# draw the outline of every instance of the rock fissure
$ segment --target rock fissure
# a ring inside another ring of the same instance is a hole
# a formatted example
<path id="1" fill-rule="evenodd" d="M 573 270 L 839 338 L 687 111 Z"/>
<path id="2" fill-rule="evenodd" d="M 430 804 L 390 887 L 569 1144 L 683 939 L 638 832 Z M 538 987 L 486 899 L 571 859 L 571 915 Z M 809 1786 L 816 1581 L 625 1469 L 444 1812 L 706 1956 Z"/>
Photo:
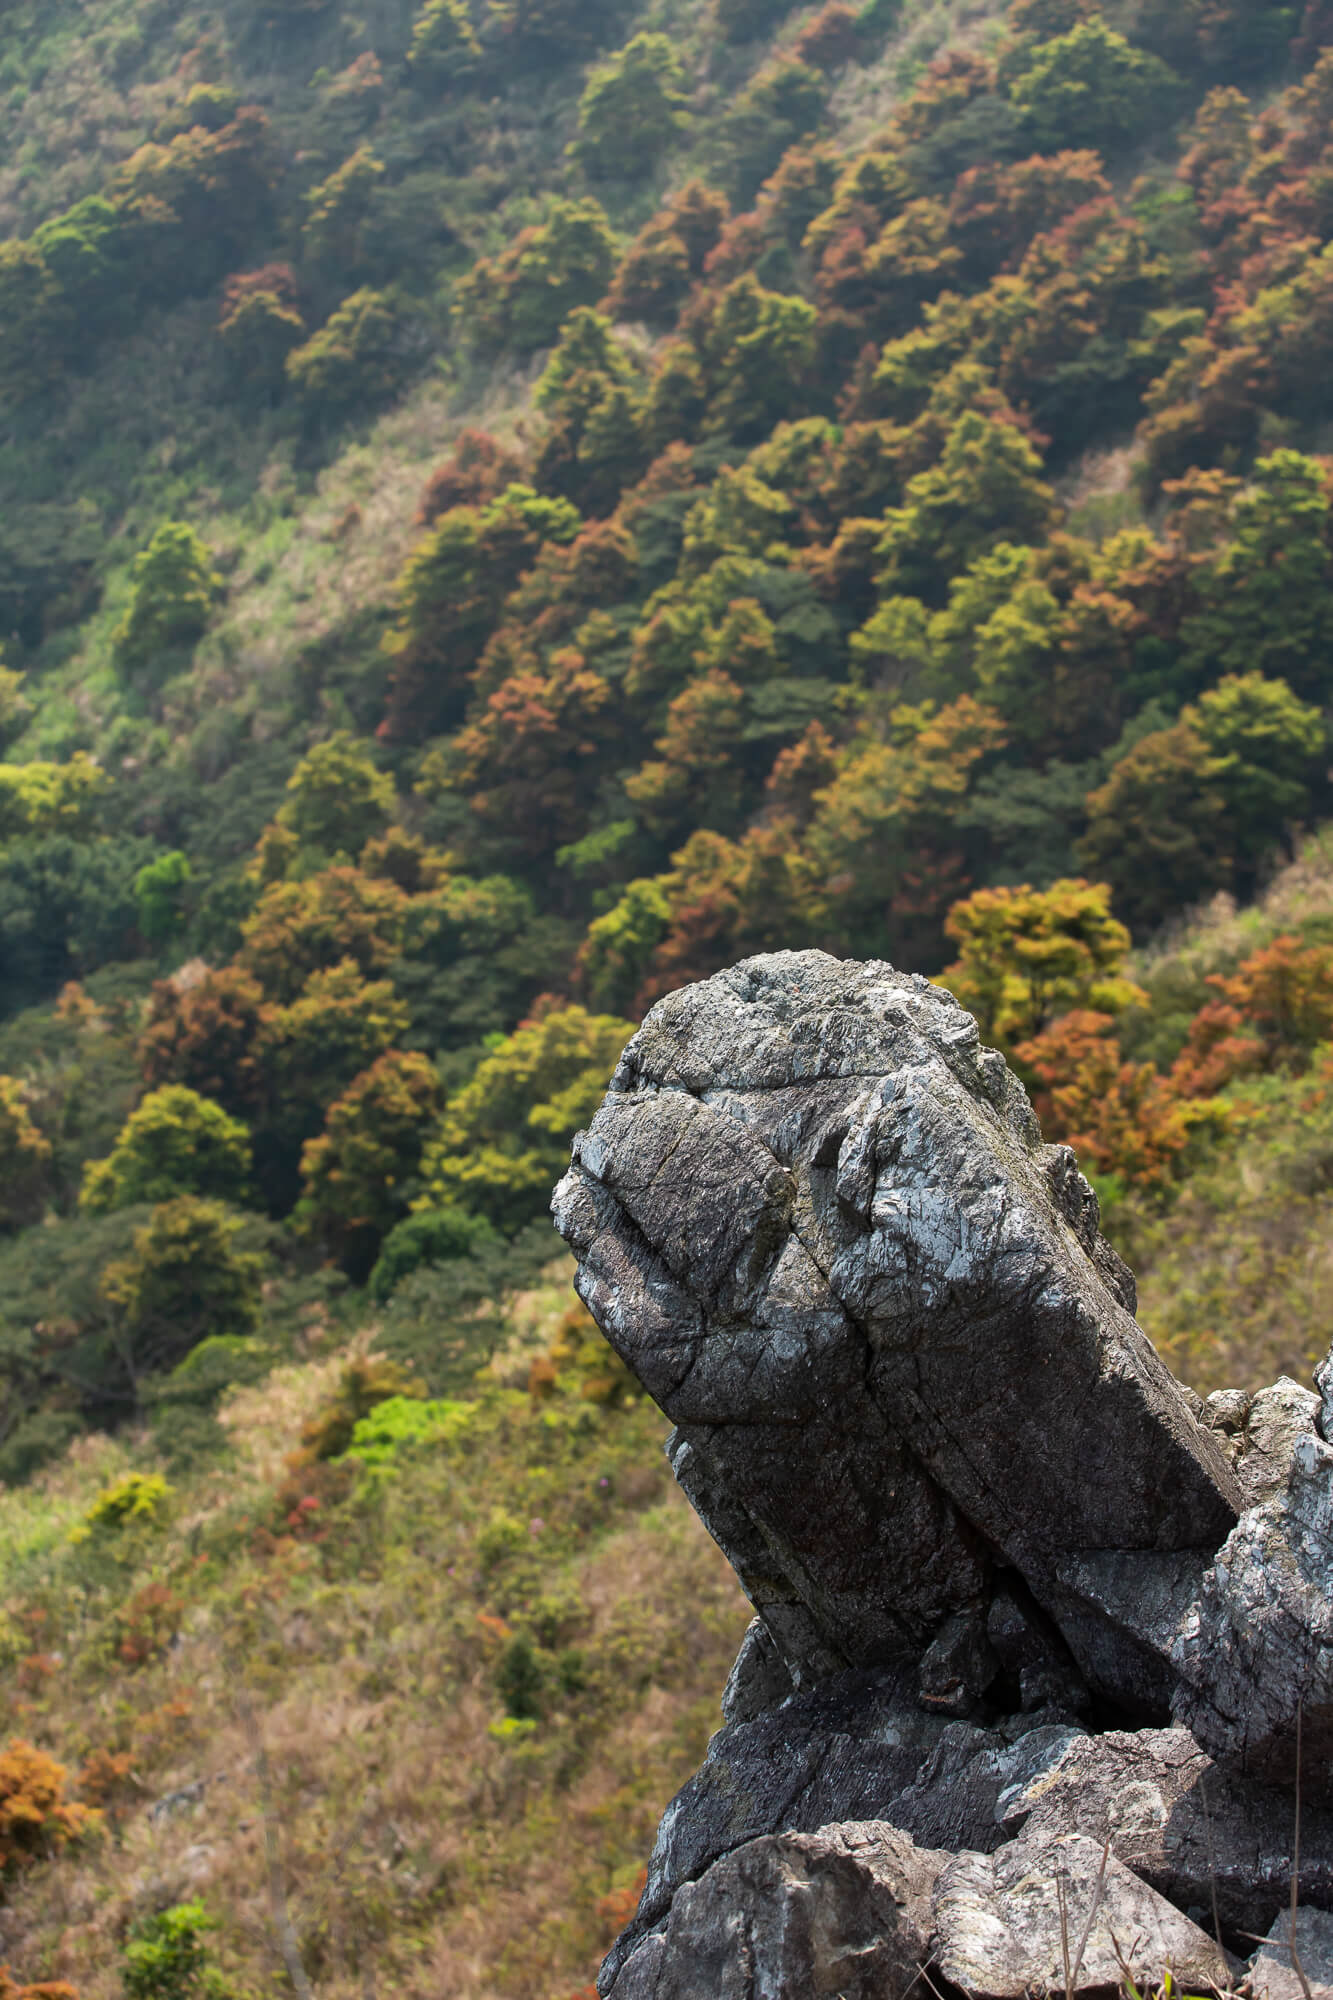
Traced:
<path id="1" fill-rule="evenodd" d="M 1145 1977 L 1224 1982 L 1235 1973 L 1200 1923 L 1215 1891 L 1230 1945 L 1271 1934 L 1288 1881 L 1295 1715 L 1304 1716 L 1307 1904 L 1333 1905 L 1333 1555 L 1333 1355 L 1312 1391 L 1293 1383 L 1201 1401 L 1172 1378 L 1134 1319 L 1134 1278 L 1099 1233 L 1097 1200 L 1069 1148 L 1045 1146 L 1021 1086 L 950 996 L 917 978 L 808 951 L 760 957 L 658 1003 L 632 1042 L 555 1198 L 556 1221 L 579 1259 L 578 1289 L 612 1343 L 676 1426 L 668 1451 L 681 1484 L 756 1607 L 705 1763 L 663 1816 L 641 1909 L 604 1966 L 600 1990 L 618 2000 L 691 1994 L 906 1994 L 922 1966 L 976 1996 L 1064 1991 L 1051 1936 L 1052 1910 L 1088 1900 L 1103 1847 L 1108 1859 L 1079 1993 L 1110 1992 L 1116 1944 Z"/>

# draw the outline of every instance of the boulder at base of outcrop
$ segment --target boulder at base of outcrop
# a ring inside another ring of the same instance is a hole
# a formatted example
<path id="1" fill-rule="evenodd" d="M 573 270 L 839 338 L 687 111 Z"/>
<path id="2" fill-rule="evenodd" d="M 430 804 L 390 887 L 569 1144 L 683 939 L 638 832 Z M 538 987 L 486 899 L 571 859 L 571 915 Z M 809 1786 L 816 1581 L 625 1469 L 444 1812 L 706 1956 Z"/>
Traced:
<path id="1" fill-rule="evenodd" d="M 1053 1621 L 1071 1676 L 1142 1720 L 1167 1720 L 1174 1686 L 1169 1651 L 1178 1620 L 1239 1514 L 1243 1496 L 1220 1443 L 1133 1320 L 1134 1280 L 1098 1232 L 1097 1202 L 1068 1148 L 1045 1146 L 1022 1087 L 951 996 L 920 978 L 805 951 L 755 958 L 661 1001 L 633 1040 L 555 1198 L 556 1222 L 579 1259 L 578 1289 L 612 1344 L 677 1426 L 670 1453 L 680 1484 L 729 1558 L 799 1686 L 850 1668 L 911 1668 L 924 1704 L 953 1718 L 970 1714 L 1003 1671 L 989 1628 L 994 1596 L 1015 1586 Z"/>
<path id="2" fill-rule="evenodd" d="M 1077 1831 L 1100 1846 L 1109 1840 L 1114 1856 L 1180 1909 L 1211 1912 L 1215 1903 L 1225 1932 L 1237 1940 L 1263 1935 L 1290 1894 L 1295 1817 L 1293 1797 L 1215 1763 L 1183 1727 L 1170 1730 L 1102 1733 L 1072 1740 L 1061 1754 L 1003 1802 L 1007 1827 L 1045 1836 Z M 1302 1807 L 1301 1892 L 1320 1905 L 1333 1906 L 1333 1813 L 1326 1802 L 1312 1798 Z"/>
<path id="3" fill-rule="evenodd" d="M 1251 1964 L 1247 1985 L 1253 2000 L 1308 2000 L 1333 2000 L 1333 1915 L 1303 1905 L 1296 1912 L 1295 1936 L 1296 1954 L 1293 1960 L 1291 1911 L 1285 1909 Z"/>
<path id="4" fill-rule="evenodd" d="M 921 1985 L 930 1942 L 932 1887 L 948 1856 L 920 1850 L 905 1836 L 882 1824 L 828 1825 L 817 1833 L 767 1837 L 747 1843 L 679 1891 L 664 1926 L 641 1942 L 609 1990 L 612 2000 L 793 2000 L 899 2000 Z"/>
<path id="5" fill-rule="evenodd" d="M 1204 1932 L 1129 1871 L 1108 1849 L 1079 1834 L 1025 1836 L 989 1856 L 961 1854 L 940 1873 L 933 1896 L 933 1963 L 949 1982 L 981 2000 L 1020 2000 L 1028 1996 L 1076 1994 L 1087 2000 L 1114 2000 L 1128 1979 L 1151 1992 L 1169 1970 L 1179 1990 L 1189 1993 L 1230 1987 L 1230 1970 L 1223 1951 Z"/>
<path id="6" fill-rule="evenodd" d="M 1315 1433 L 1313 1397 L 1307 1424 L 1291 1449 L 1287 1478 L 1246 1511 L 1206 1575 L 1200 1599 L 1184 1619 L 1172 1653 L 1180 1680 L 1174 1701 L 1175 1713 L 1213 1755 L 1271 1783 L 1292 1785 L 1299 1774 L 1307 1799 L 1327 1798 L 1333 1785 L 1333 1448 Z"/>
<path id="7" fill-rule="evenodd" d="M 950 1723 L 923 1711 L 911 1697 L 910 1686 L 888 1675 L 846 1673 L 747 1721 L 728 1725 L 713 1736 L 705 1761 L 663 1813 L 638 1912 L 608 1957 L 603 1981 L 610 1983 L 647 1932 L 659 1927 L 677 1895 L 727 1853 L 766 1835 L 813 1832 L 837 1821 L 888 1821 L 924 1848 L 992 1848 L 1007 1838 L 1003 1803 L 1055 1763 L 1081 1731 L 1077 1724 L 1036 1714 L 1011 1716 L 989 1731 L 966 1723 Z"/>

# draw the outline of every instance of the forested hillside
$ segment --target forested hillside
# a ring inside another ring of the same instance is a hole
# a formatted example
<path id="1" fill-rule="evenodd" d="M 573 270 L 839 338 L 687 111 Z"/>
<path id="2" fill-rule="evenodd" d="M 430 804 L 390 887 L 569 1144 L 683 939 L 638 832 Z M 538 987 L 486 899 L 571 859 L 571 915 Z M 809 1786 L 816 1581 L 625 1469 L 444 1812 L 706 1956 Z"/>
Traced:
<path id="1" fill-rule="evenodd" d="M 744 1609 L 721 1563 L 666 1488 L 660 1430 L 572 1300 L 544 1209 L 633 1023 L 657 996 L 754 951 L 814 945 L 944 977 L 1027 1079 L 1049 1135 L 1074 1142 L 1143 1281 L 1145 1325 L 1199 1388 L 1302 1368 L 1327 1334 L 1333 1141 L 1333 486 L 1333 13 L 1325 2 L 987 0 L 365 0 L 4 0 L 0 20 L 0 1650 L 14 1744 L 0 1755 L 0 1950 L 19 1978 L 155 2000 L 297 1992 L 568 1999 L 611 1936 L 656 1814 L 704 1741 Z"/>

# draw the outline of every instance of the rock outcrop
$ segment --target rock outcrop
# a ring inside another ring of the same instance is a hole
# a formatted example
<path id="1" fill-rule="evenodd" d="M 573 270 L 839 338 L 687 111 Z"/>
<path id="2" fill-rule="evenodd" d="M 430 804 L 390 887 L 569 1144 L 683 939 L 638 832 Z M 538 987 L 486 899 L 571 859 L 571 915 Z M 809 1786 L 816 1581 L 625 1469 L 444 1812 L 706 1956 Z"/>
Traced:
<path id="1" fill-rule="evenodd" d="M 1105 1852 L 1105 1909 L 1138 1912 L 1132 1927 L 1179 1958 L 1180 1977 L 1218 1979 L 1218 1945 L 1193 1920 L 1217 1888 L 1228 1917 L 1263 1934 L 1276 1916 L 1273 1792 L 1294 1775 L 1297 1714 L 1305 1772 L 1333 1778 L 1333 1365 L 1320 1378 L 1321 1397 L 1290 1382 L 1205 1405 L 1170 1375 L 1134 1319 L 1134 1280 L 1099 1232 L 1097 1202 L 1069 1150 L 1044 1144 L 1019 1081 L 948 994 L 882 964 L 846 965 L 819 953 L 779 954 L 746 963 L 658 1004 L 628 1047 L 554 1205 L 579 1264 L 578 1289 L 616 1349 L 675 1424 L 668 1452 L 679 1482 L 735 1568 L 757 1614 L 723 1699 L 725 1723 L 705 1764 L 665 1815 L 639 1916 L 603 1972 L 619 1998 L 686 1991 L 729 1896 L 794 1938 L 797 1909 L 828 1894 L 832 1938 L 858 1935 L 847 1886 L 881 1865 L 839 1846 L 849 1828 L 888 1824 L 918 1850 L 963 1856 L 949 1878 L 990 1913 L 963 1948 L 936 1903 L 928 1949 L 954 1983 L 982 1994 L 1055 1977 L 1036 1912 L 1047 1907 L 1011 1870 L 1045 1865 L 1031 1857 L 1065 1855 L 1070 1894 L 1085 1879 L 1087 1841 Z M 802 1986 L 772 1933 L 762 1981 L 739 1992 L 860 1991 L 835 1982 Z M 1201 1802 L 1217 1802 L 1225 1882 L 1196 1860 Z M 1110 1965 L 1093 1921 L 1083 1988 L 1094 1991 Z M 695 1991 L 729 1991 L 721 1971 L 696 1979 Z M 982 1973 L 979 1935 L 993 1937 L 994 1963 Z M 1333 1836 L 1310 1856 L 1319 1881 Z"/>

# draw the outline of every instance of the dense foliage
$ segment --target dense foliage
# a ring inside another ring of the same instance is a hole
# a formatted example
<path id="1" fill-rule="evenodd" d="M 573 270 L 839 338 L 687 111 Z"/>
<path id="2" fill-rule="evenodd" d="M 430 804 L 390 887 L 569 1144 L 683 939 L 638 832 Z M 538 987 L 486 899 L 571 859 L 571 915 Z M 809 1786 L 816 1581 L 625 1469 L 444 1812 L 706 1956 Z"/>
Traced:
<path id="1" fill-rule="evenodd" d="M 615 1703 L 537 1587 L 508 1478 L 556 1514 L 598 1450 L 624 1472 L 653 1426 L 578 1313 L 523 1362 L 518 1402 L 476 1369 L 526 1338 L 523 1301 L 550 1253 L 547 1194 L 635 1022 L 656 997 L 754 951 L 813 945 L 943 977 L 1024 1076 L 1050 1135 L 1073 1142 L 1144 1277 L 1145 1322 L 1200 1386 L 1301 1364 L 1326 1310 L 1333 1032 L 1329 745 L 1333 706 L 1333 460 L 1328 457 L 1333 71 L 1327 8 L 1241 0 L 947 0 L 390 0 L 358 14 L 332 0 L 17 1 L 0 30 L 0 1123 L 0 1497 L 21 1512 L 66 1481 L 80 1504 L 42 1546 L 0 1630 L 33 1720 L 7 1754 L 51 1856 L 130 1822 L 127 1772 L 168 1770 L 116 1690 L 158 1676 L 219 1605 L 266 1660 L 256 1606 L 380 1576 L 417 1548 L 406 1466 L 469 1513 L 466 1610 L 448 1609 L 482 1792 L 445 1806 L 514 1828 L 581 1773 Z M 220 1993 L 242 1947 L 186 1877 L 150 1911 L 118 1902 L 110 1991 Z M 375 1325 L 248 1482 L 235 1525 L 179 1540 L 192 1482 L 236 1473 L 235 1421 Z M 632 1850 L 611 1842 L 560 1942 L 481 1951 L 489 1992 L 533 1992 L 534 1966 L 589 1971 Z M 379 1889 L 339 1932 L 338 1864 L 318 1870 L 302 1946 L 357 1989 L 389 1922 Z M 55 1629 L 78 1631 L 79 1798 L 64 1798 Z M 462 1864 L 440 1855 L 402 1892 L 424 1937 Z M 602 1528 L 580 1500 L 562 1562 Z"/>

